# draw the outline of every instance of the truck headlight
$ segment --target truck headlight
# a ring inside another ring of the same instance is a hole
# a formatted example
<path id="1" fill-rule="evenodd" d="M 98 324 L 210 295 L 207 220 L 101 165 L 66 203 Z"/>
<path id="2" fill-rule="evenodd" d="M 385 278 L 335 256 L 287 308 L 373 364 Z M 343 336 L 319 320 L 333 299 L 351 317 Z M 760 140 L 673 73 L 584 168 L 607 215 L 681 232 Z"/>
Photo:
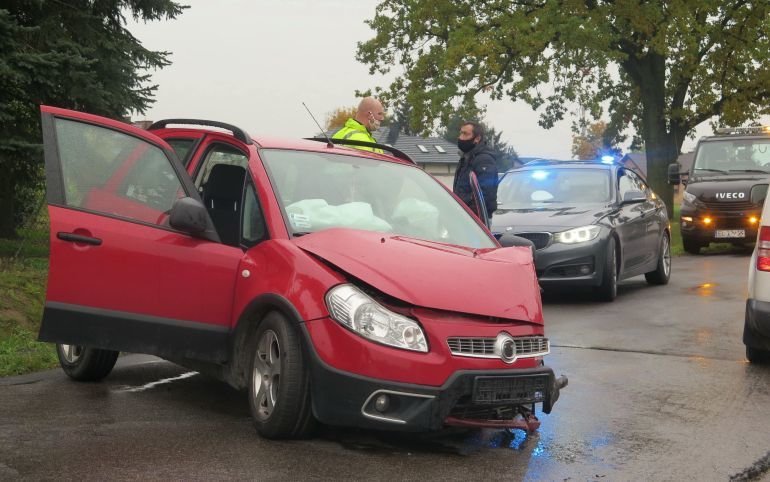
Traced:
<path id="1" fill-rule="evenodd" d="M 356 287 L 350 284 L 343 284 L 333 288 L 326 294 L 326 303 L 332 318 L 347 328 L 364 337 L 376 342 L 399 348 L 422 352 L 428 352 L 427 342 L 420 325 L 413 320 L 388 310 Z"/>
<path id="2" fill-rule="evenodd" d="M 592 225 L 572 229 L 554 234 L 554 241 L 559 243 L 570 244 L 585 242 L 595 239 L 598 235 L 600 231 L 600 226 Z"/>
<path id="3" fill-rule="evenodd" d="M 691 193 L 687 192 L 689 191 L 684 191 L 682 195 L 683 200 L 688 203 L 690 204 L 694 204 L 697 198 L 696 196 Z"/>

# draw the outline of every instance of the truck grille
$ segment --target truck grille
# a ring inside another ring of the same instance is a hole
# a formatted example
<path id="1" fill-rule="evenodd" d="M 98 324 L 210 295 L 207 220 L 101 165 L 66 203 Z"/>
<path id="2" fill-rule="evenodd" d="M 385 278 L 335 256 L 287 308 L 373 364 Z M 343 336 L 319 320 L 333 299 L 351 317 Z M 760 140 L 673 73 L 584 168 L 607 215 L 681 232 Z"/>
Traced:
<path id="1" fill-rule="evenodd" d="M 701 202 L 705 208 L 711 211 L 737 211 L 756 210 L 761 209 L 761 205 L 754 204 L 750 201 L 721 202 L 709 201 L 701 201 Z"/>
<path id="2" fill-rule="evenodd" d="M 525 232 L 521 233 L 515 233 L 515 235 L 529 240 L 533 242 L 535 246 L 536 250 L 542 249 L 549 245 L 551 238 L 551 233 L 545 232 Z"/>
<path id="3" fill-rule="evenodd" d="M 452 354 L 458 356 L 463 356 L 487 358 L 497 358 L 500 356 L 494 351 L 496 337 L 490 338 L 477 338 L 451 337 L 446 340 Z M 542 336 L 536 336 L 532 337 L 513 337 L 517 358 L 526 358 L 547 355 L 550 351 L 549 340 Z"/>

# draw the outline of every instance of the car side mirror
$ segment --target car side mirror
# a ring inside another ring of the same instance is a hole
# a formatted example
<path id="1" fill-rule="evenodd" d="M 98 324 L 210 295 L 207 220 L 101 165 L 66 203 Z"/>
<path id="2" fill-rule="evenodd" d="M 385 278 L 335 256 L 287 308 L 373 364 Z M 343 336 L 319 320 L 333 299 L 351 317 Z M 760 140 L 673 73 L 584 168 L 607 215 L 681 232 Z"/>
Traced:
<path id="1" fill-rule="evenodd" d="M 668 183 L 672 185 L 676 185 L 680 184 L 682 180 L 680 170 L 681 172 L 681 164 L 677 162 L 671 163 L 668 167 Z"/>
<path id="2" fill-rule="evenodd" d="M 622 204 L 628 204 L 639 203 L 647 201 L 647 197 L 642 191 L 632 190 L 626 192 L 623 197 Z"/>
<path id="3" fill-rule="evenodd" d="M 199 201 L 190 197 L 184 197 L 175 201 L 171 209 L 169 221 L 170 226 L 180 231 L 198 236 L 206 232 L 209 225 L 209 221 L 208 214 L 204 205 Z"/>

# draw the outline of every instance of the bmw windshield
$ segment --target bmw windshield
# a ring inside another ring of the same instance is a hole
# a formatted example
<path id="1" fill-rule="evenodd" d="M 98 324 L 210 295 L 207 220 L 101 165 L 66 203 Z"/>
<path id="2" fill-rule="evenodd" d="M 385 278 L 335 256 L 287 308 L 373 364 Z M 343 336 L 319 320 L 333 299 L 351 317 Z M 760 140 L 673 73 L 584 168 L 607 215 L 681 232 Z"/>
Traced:
<path id="1" fill-rule="evenodd" d="M 475 248 L 494 248 L 496 244 L 455 199 L 433 178 L 418 168 L 393 162 L 327 153 L 290 150 L 264 149 L 260 153 L 264 160 L 278 199 L 293 235 L 302 235 L 329 228 L 342 227 L 380 232 Z"/>
<path id="2" fill-rule="evenodd" d="M 612 193 L 609 169 L 579 168 L 565 168 L 547 169 L 539 170 L 521 170 L 508 172 L 500 182 L 497 198 L 499 207 L 505 209 L 526 209 L 540 207 L 553 204 L 567 204 L 572 205 L 581 204 L 608 203 L 611 199 Z"/>
<path id="3" fill-rule="evenodd" d="M 699 145 L 694 165 L 694 171 L 696 175 L 701 176 L 716 175 L 730 173 L 770 173 L 770 138 L 758 139 L 728 139 L 704 142 Z"/>

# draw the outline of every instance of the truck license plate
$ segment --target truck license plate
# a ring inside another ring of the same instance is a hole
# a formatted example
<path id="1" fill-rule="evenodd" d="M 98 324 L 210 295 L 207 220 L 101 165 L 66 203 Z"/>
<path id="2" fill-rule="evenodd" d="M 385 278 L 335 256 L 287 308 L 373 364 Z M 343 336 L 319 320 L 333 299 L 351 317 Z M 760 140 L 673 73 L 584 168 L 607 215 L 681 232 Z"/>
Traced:
<path id="1" fill-rule="evenodd" d="M 715 238 L 745 238 L 745 230 L 741 229 L 734 230 L 715 230 Z"/>

